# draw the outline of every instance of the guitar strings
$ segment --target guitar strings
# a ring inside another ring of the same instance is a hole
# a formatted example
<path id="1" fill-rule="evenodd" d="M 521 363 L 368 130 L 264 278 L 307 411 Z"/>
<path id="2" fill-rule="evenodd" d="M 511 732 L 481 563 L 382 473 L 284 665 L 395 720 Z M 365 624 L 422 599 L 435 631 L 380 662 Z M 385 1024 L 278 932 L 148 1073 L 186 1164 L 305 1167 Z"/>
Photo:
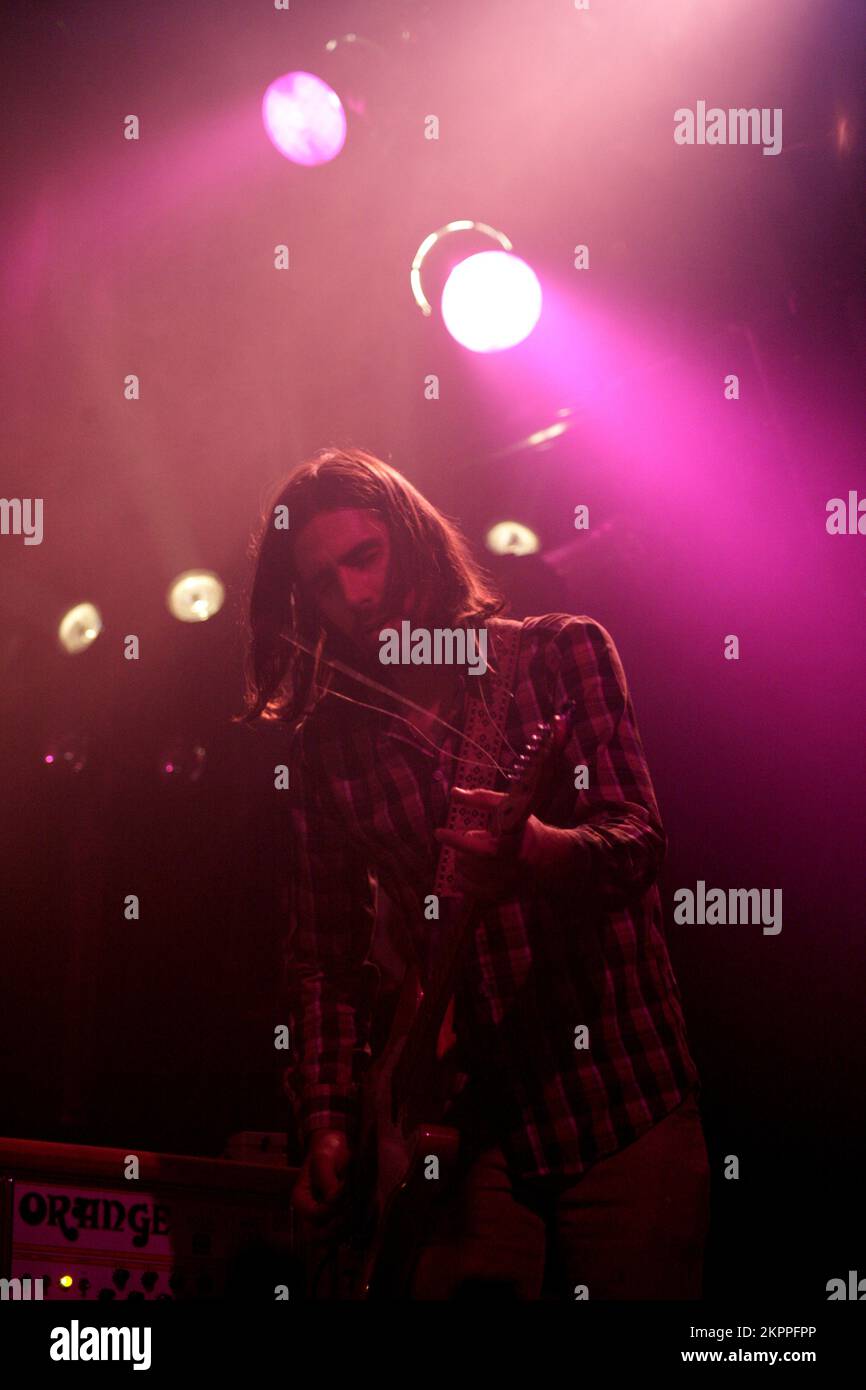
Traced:
<path id="1" fill-rule="evenodd" d="M 402 694 L 371 679 L 335 657 L 327 658 L 321 655 L 324 639 L 321 633 L 315 651 L 296 639 L 281 633 L 282 639 L 304 651 L 322 664 L 345 674 L 373 689 L 412 708 L 428 718 L 431 712 Z M 386 716 L 396 718 L 414 730 L 441 756 L 443 749 L 404 716 L 340 692 L 329 686 L 325 692 L 352 704 Z M 467 741 L 482 753 L 483 757 L 503 776 L 508 776 L 507 769 L 474 739 L 468 736 Z M 312 696 L 294 729 L 293 738 L 297 735 L 315 704 Z M 432 715 L 434 721 L 450 731 L 461 735 L 463 731 L 438 715 Z M 482 686 L 479 692 L 488 714 L 490 713 Z M 516 759 L 517 755 L 510 743 L 505 739 L 509 751 Z M 450 753 L 445 755 L 453 761 L 459 761 L 459 755 Z M 509 699 L 515 699 L 514 693 L 509 691 Z"/>
<path id="2" fill-rule="evenodd" d="M 283 635 L 284 639 L 313 656 L 317 655 L 322 664 L 341 671 L 373 689 L 401 702 L 427 717 L 431 712 L 398 692 L 372 680 L 336 658 L 325 658 L 321 656 L 322 641 L 321 636 L 315 653 L 295 639 Z M 325 692 L 348 702 L 386 716 L 395 718 L 408 725 L 419 735 L 441 756 L 443 749 L 404 716 L 350 696 L 329 687 Z M 468 742 L 477 748 L 483 755 L 502 775 L 507 776 L 507 770 L 496 760 L 475 740 L 469 737 Z M 436 714 L 431 716 L 434 720 L 450 731 L 460 735 L 462 731 Z M 296 734 L 314 706 L 313 700 L 307 706 L 295 730 Z M 454 754 L 445 754 L 453 761 L 459 761 L 459 756 Z M 482 687 L 479 691 L 487 709 Z M 509 751 L 515 752 L 509 743 Z"/>

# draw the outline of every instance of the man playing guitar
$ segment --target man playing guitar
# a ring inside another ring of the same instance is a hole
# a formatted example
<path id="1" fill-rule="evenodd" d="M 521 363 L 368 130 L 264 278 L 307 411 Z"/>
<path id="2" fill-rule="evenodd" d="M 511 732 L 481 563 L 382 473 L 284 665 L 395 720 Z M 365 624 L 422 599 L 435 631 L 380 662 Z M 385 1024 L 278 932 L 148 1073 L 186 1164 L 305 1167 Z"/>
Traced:
<path id="1" fill-rule="evenodd" d="M 362 1093 L 359 1059 L 368 1060 L 375 1021 L 371 955 L 382 893 L 393 908 L 423 991 L 438 972 L 454 911 L 468 901 L 473 910 L 441 1033 L 456 1060 L 446 1118 L 461 1140 L 453 1175 L 431 1198 L 401 1295 L 421 1300 L 483 1296 L 615 1299 L 700 1299 L 710 1171 L 697 1103 L 699 1084 L 665 940 L 657 878 L 667 843 L 619 656 L 608 631 L 589 617 L 555 613 L 514 623 L 458 530 L 393 468 L 363 451 L 330 449 L 301 464 L 280 487 L 262 520 L 251 601 L 246 719 L 282 719 L 292 731 L 289 765 L 293 848 L 291 922 L 285 957 L 294 1059 L 285 1079 L 307 1149 L 293 1201 L 298 1213 L 328 1232 L 347 1201 L 360 1144 Z M 452 665 L 382 665 L 380 633 L 407 619 L 413 631 L 487 629 L 491 669 L 481 676 Z M 474 743 L 490 764 L 486 787 L 460 788 L 454 777 L 471 708 L 483 720 L 510 639 L 515 659 L 498 741 Z M 567 708 L 570 716 L 544 750 L 545 783 L 513 831 L 501 829 L 514 800 L 501 786 L 504 766 Z M 438 856 L 451 854 L 453 897 L 436 893 Z M 474 811 L 475 828 L 453 828 L 457 806 Z"/>

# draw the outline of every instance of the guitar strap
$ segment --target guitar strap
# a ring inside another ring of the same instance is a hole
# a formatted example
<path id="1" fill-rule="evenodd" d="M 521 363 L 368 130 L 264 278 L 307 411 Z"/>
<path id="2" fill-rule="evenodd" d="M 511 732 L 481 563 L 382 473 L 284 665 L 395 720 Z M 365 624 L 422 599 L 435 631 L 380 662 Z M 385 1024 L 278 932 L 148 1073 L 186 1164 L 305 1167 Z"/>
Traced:
<path id="1" fill-rule="evenodd" d="M 484 676 L 467 678 L 469 696 L 465 703 L 462 735 L 452 786 L 492 789 L 496 778 L 496 768 L 503 740 L 516 669 L 523 623 L 513 619 L 491 618 L 487 622 L 493 654 Z M 366 986 L 374 1007 L 383 974 L 399 981 L 399 966 L 420 968 L 416 944 L 407 924 L 419 910 L 418 890 L 403 881 L 398 854 L 395 850 L 391 874 L 381 882 L 387 896 L 384 904 L 376 902 L 376 933 Z M 441 845 L 432 891 L 441 897 L 454 899 L 460 896 L 455 884 L 456 854 L 450 846 Z M 459 832 L 486 825 L 486 812 L 460 804 L 451 796 L 444 826 Z M 482 697 L 482 681 L 486 686 Z"/>
<path id="2" fill-rule="evenodd" d="M 481 689 L 468 700 L 462 739 L 452 785 L 472 789 L 492 789 L 497 778 L 497 770 L 515 678 L 524 623 L 511 619 L 491 619 L 487 626 L 496 636 L 495 664 L 479 680 L 490 679 L 488 696 L 482 697 Z M 441 845 L 434 885 L 434 893 L 442 897 L 459 897 L 460 893 L 456 886 L 456 852 L 450 845 Z M 456 802 L 452 794 L 445 823 L 446 828 L 461 833 L 487 825 L 487 812 L 482 808 L 473 808 Z M 436 1054 L 441 1060 L 457 1041 L 453 1026 L 455 998 L 451 995 L 438 1034 Z"/>
<path id="3" fill-rule="evenodd" d="M 497 770 L 515 678 L 523 623 L 512 619 L 490 619 L 487 625 L 494 637 L 495 661 L 478 681 L 489 680 L 488 694 L 484 697 L 480 688 L 468 699 L 462 739 L 455 770 L 453 785 L 469 789 L 492 789 L 497 778 Z M 487 812 L 455 801 L 452 794 L 445 823 L 445 828 L 461 833 L 487 825 Z M 450 845 L 441 845 L 433 891 L 439 897 L 458 897 L 461 891 L 455 887 L 456 854 Z"/>
<path id="4" fill-rule="evenodd" d="M 490 619 L 488 626 L 495 638 L 495 662 L 478 681 L 489 680 L 487 697 L 480 689 L 468 699 L 453 785 L 474 791 L 483 788 L 491 789 L 496 780 L 496 764 L 499 760 L 514 683 L 523 624 L 513 619 Z M 487 811 L 455 801 L 452 795 L 444 827 L 463 835 L 468 830 L 482 830 L 487 822 Z M 456 898 L 461 894 L 456 885 L 456 852 L 450 845 L 441 845 L 434 883 L 434 893 L 442 898 Z"/>

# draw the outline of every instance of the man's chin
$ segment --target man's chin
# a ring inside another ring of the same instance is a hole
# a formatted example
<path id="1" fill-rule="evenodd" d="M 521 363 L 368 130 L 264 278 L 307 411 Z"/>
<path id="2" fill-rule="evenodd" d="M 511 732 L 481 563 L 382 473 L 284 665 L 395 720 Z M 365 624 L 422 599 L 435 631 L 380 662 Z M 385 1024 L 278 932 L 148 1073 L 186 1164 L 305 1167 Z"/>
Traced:
<path id="1" fill-rule="evenodd" d="M 379 665 L 378 658 L 381 644 L 379 636 L 380 627 L 365 633 L 353 634 L 351 638 L 342 638 L 348 649 L 360 660 L 373 664 Z"/>
<path id="2" fill-rule="evenodd" d="M 380 668 L 381 664 L 379 659 L 382 645 L 381 633 L 386 630 L 395 630 L 399 634 L 401 630 L 400 625 L 403 620 L 399 617 L 386 617 L 373 628 L 358 634 L 353 639 L 356 652 L 362 657 Z"/>
<path id="3" fill-rule="evenodd" d="M 361 634 L 361 640 L 365 642 L 371 642 L 377 646 L 379 645 L 381 632 L 385 630 L 396 630 L 399 634 L 402 619 L 398 617 L 389 617 L 387 616 L 372 628 Z"/>

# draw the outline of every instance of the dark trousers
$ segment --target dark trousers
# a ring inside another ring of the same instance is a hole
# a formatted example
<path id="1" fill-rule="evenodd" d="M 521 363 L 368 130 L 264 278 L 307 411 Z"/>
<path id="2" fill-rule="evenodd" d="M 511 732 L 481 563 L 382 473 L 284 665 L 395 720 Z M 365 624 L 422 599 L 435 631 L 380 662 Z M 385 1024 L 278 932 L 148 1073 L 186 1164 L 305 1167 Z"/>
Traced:
<path id="1" fill-rule="evenodd" d="M 410 1298 L 431 1300 L 495 1297 L 526 1300 L 695 1300 L 701 1298 L 703 1254 L 709 1218 L 709 1165 L 697 1100 L 692 1096 L 632 1144 L 595 1164 L 577 1179 L 546 1177 L 515 1181 L 509 1174 L 501 1148 L 487 1146 L 472 1159 L 462 1177 L 438 1201 L 412 1276 Z"/>

